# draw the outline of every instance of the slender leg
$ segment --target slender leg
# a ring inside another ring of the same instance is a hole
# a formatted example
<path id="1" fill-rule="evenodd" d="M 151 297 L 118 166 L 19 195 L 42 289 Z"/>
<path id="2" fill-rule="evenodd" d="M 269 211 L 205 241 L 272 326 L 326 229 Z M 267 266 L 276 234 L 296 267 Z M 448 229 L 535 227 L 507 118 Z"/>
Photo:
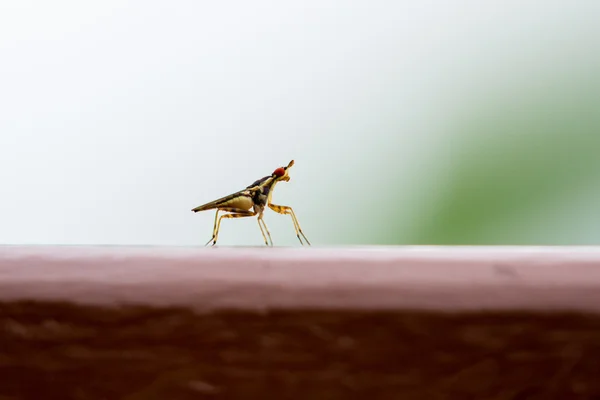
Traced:
<path id="1" fill-rule="evenodd" d="M 294 212 L 292 208 L 288 206 L 284 206 L 272 204 L 268 204 L 269 208 L 278 213 L 286 215 L 286 214 L 291 216 L 297 236 L 301 244 L 304 245 L 300 236 L 301 235 L 306 241 L 310 246 L 310 243 L 302 231 Z"/>
<path id="2" fill-rule="evenodd" d="M 215 232 L 217 227 L 218 217 L 218 216 L 220 209 L 217 209 L 216 212 L 215 217 L 213 230 L 213 234 L 211 238 L 205 245 L 205 247 L 209 245 L 208 244 L 212 242 L 215 237 Z"/>
<path id="3" fill-rule="evenodd" d="M 234 218 L 251 217 L 257 214 L 253 211 L 246 210 L 235 208 L 221 208 L 216 212 L 220 211 L 229 212 L 232 214 L 226 214 L 219 216 L 216 225 L 214 229 L 212 238 L 206 245 L 210 244 L 211 240 L 213 242 L 212 246 L 214 246 L 217 242 L 221 221 L 224 218 Z"/>
<path id="4" fill-rule="evenodd" d="M 257 220 L 266 245 L 269 246 L 269 243 L 268 243 L 263 230 L 263 226 L 264 226 L 264 230 L 267 232 L 268 238 L 270 242 L 270 246 L 273 246 L 273 244 L 270 233 L 261 215 L 259 217 Z M 262 226 L 261 224 L 262 222 Z"/>

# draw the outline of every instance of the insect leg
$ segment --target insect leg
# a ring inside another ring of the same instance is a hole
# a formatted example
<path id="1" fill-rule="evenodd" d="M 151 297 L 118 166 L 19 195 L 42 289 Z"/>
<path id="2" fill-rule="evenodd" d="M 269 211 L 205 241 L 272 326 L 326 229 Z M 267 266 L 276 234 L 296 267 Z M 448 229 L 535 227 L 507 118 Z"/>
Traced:
<path id="1" fill-rule="evenodd" d="M 300 236 L 301 235 L 306 241 L 310 246 L 310 243 L 302 231 L 294 212 L 292 208 L 288 206 L 277 205 L 269 203 L 268 206 L 270 208 L 274 211 L 278 213 L 286 215 L 286 214 L 291 216 L 297 236 L 301 244 L 304 245 Z"/>
<path id="2" fill-rule="evenodd" d="M 211 238 L 205 245 L 206 246 L 211 243 L 214 239 L 215 237 L 215 233 L 217 228 L 218 216 L 220 209 L 217 209 L 216 211 L 214 225 L 213 230 L 213 234 Z"/>
<path id="3" fill-rule="evenodd" d="M 264 230 L 266 230 L 270 243 L 270 246 L 274 246 L 273 245 L 272 239 L 270 233 L 261 215 L 257 220 L 266 245 L 269 246 L 269 243 L 268 243 L 263 230 L 263 226 L 264 226 Z M 262 226 L 261 224 L 262 221 Z"/>
<path id="4" fill-rule="evenodd" d="M 224 218 L 234 218 L 251 217 L 257 214 L 253 211 L 246 210 L 235 208 L 222 208 L 218 210 L 228 212 L 231 214 L 225 214 L 218 217 L 218 221 L 216 225 L 216 229 L 214 231 L 212 239 L 206 244 L 208 245 L 211 241 L 213 242 L 212 246 L 214 246 L 217 242 L 221 221 Z"/>

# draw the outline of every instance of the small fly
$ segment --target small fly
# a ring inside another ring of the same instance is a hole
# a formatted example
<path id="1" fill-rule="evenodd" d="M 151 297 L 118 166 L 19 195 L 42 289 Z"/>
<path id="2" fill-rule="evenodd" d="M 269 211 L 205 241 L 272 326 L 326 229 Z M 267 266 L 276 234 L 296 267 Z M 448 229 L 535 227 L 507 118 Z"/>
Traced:
<path id="1" fill-rule="evenodd" d="M 285 167 L 279 167 L 270 175 L 257 180 L 245 189 L 197 207 L 191 210 L 194 212 L 216 209 L 215 219 L 212 238 L 204 245 L 207 246 L 212 242 L 213 247 L 217 242 L 221 221 L 224 218 L 235 218 L 252 217 L 258 215 L 257 221 L 266 245 L 274 246 L 273 244 L 270 233 L 263 219 L 263 213 L 266 206 L 278 213 L 291 216 L 297 236 L 301 244 L 304 245 L 303 238 L 309 246 L 310 243 L 302 231 L 295 214 L 292 208 L 288 206 L 276 205 L 271 203 L 271 199 L 274 187 L 278 182 L 283 181 L 288 182 L 290 178 L 287 171 L 294 165 L 294 159 Z M 219 212 L 225 212 L 228 214 L 221 214 L 219 217 Z"/>

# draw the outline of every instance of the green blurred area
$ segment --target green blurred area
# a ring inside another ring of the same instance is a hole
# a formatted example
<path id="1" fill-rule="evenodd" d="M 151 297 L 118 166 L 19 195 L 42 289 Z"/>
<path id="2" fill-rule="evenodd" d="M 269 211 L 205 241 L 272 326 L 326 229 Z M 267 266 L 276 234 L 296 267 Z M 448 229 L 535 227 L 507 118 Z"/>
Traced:
<path id="1" fill-rule="evenodd" d="M 475 105 L 453 125 L 448 128 L 448 158 L 431 168 L 437 168 L 439 177 L 432 186 L 435 190 L 425 190 L 417 196 L 421 198 L 412 208 L 414 215 L 412 225 L 405 225 L 406 219 L 398 216 L 382 233 L 373 238 L 374 242 L 390 244 L 493 245 L 597 245 L 600 238 L 600 126 L 600 85 L 580 77 L 576 81 L 562 86 L 548 81 L 545 89 L 523 94 L 515 87 L 514 95 L 501 101 L 485 99 L 479 104 Z"/>

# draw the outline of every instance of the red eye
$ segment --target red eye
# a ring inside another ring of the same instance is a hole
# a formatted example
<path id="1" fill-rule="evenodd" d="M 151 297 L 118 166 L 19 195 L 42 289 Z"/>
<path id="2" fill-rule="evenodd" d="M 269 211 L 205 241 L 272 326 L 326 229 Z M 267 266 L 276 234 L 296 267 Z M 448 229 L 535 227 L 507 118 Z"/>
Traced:
<path id="1" fill-rule="evenodd" d="M 280 167 L 281 168 L 278 168 L 272 173 L 278 177 L 281 177 L 285 175 L 285 171 L 284 168 Z"/>

